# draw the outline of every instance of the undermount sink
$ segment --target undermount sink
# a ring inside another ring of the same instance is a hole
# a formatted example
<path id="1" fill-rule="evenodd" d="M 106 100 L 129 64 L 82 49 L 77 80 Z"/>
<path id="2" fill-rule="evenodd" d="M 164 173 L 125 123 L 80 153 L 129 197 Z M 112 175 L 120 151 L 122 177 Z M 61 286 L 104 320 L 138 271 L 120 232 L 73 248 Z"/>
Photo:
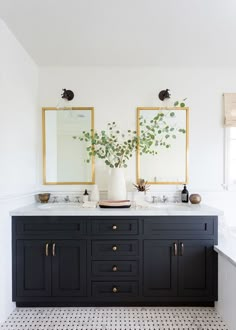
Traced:
<path id="1" fill-rule="evenodd" d="M 72 203 L 69 202 L 65 203 L 54 203 L 42 204 L 38 205 L 38 208 L 43 209 L 56 209 L 69 208 L 73 208 L 77 209 L 82 207 L 81 204 L 77 203 Z"/>
<path id="2" fill-rule="evenodd" d="M 189 206 L 188 204 L 176 203 L 152 203 L 154 204 L 150 204 L 150 208 L 163 209 L 179 209 L 188 208 Z"/>

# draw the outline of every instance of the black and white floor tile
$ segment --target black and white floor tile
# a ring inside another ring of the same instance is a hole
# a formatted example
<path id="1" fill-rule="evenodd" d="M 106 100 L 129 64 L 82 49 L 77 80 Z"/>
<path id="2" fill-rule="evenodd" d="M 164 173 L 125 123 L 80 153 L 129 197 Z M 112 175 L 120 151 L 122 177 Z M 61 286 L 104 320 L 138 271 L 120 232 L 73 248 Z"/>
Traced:
<path id="1" fill-rule="evenodd" d="M 192 307 L 79 307 L 77 308 L 17 308 L 9 317 L 6 322 L 0 325 L 0 330 L 229 330 L 216 312 L 214 308 Z"/>

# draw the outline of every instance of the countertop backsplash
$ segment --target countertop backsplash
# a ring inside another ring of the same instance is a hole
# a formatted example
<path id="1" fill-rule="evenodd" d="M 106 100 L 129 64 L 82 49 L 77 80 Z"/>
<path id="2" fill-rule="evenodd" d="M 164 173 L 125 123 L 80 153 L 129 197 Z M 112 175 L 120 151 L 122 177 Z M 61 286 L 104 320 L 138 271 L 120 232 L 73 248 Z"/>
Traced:
<path id="1" fill-rule="evenodd" d="M 46 191 L 42 191 L 38 192 L 35 196 L 36 201 L 39 202 L 38 195 L 38 193 L 49 192 L 50 196 L 49 203 L 54 203 L 54 202 L 58 203 L 67 202 L 73 203 L 82 202 L 82 197 L 84 193 L 84 190 L 76 191 L 52 191 L 48 190 Z M 147 191 L 144 195 L 143 197 L 145 201 L 150 202 L 155 202 L 155 203 L 164 201 L 171 203 L 180 202 L 181 200 L 181 192 L 179 191 L 169 192 L 171 191 L 165 192 L 167 191 Z M 132 201 L 136 199 L 138 193 L 137 190 L 133 190 L 135 191 L 128 191 L 127 194 L 127 199 L 131 200 Z M 107 191 L 103 190 L 99 191 L 100 196 L 100 200 L 106 200 L 107 198 Z M 91 194 L 91 189 L 87 189 L 90 197 Z"/>

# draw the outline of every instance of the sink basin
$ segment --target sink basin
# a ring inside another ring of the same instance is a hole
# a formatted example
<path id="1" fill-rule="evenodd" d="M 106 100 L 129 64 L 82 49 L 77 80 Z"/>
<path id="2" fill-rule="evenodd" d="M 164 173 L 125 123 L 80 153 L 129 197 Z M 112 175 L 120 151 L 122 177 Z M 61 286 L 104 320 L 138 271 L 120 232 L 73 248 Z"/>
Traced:
<path id="1" fill-rule="evenodd" d="M 161 209 L 171 210 L 175 209 L 177 210 L 189 208 L 189 205 L 188 204 L 176 203 L 152 203 L 154 204 L 150 204 L 150 208 Z"/>
<path id="2" fill-rule="evenodd" d="M 71 203 L 67 202 L 69 203 L 54 203 L 42 204 L 38 205 L 38 208 L 43 209 L 66 209 L 70 208 L 77 209 L 82 207 L 81 204 L 77 203 Z"/>

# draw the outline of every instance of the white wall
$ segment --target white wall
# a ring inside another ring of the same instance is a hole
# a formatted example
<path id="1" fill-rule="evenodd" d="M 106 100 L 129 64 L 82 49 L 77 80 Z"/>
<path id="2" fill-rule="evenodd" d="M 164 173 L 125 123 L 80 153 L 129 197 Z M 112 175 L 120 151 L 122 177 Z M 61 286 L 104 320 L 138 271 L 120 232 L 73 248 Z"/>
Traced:
<path id="1" fill-rule="evenodd" d="M 116 67 L 112 68 L 98 67 L 86 67 L 48 68 L 40 68 L 40 106 L 52 106 L 56 104 L 62 88 L 72 89 L 75 93 L 75 99 L 71 102 L 77 106 L 95 106 L 95 127 L 99 129 L 104 127 L 108 121 L 116 121 L 123 128 L 136 128 L 136 106 L 157 106 L 161 104 L 158 100 L 158 92 L 164 88 L 170 88 L 173 101 L 180 98 L 188 97 L 187 104 L 190 108 L 190 184 L 195 190 L 221 191 L 223 180 L 223 137 L 222 92 L 233 91 L 236 84 L 236 70 L 196 69 L 181 69 L 149 67 L 140 68 Z M 135 180 L 134 161 L 125 174 L 128 179 Z M 97 180 L 101 188 L 105 188 L 102 183 L 103 179 L 97 175 Z"/>
<path id="2" fill-rule="evenodd" d="M 38 88 L 38 68 L 1 19 L 0 22 L 0 42 L 1 46 L 0 57 L 0 159 L 0 261 L 0 322 L 5 319 L 15 306 L 11 300 L 11 220 L 9 214 L 10 210 L 33 201 L 33 192 L 36 188 L 38 175 L 37 164 L 39 157 L 39 133 L 40 128 L 39 113 L 37 105 L 38 100 L 37 96 Z"/>
<path id="3" fill-rule="evenodd" d="M 42 67 L 40 71 L 40 106 L 55 106 L 62 88 L 73 89 L 76 98 L 70 103 L 76 106 L 95 106 L 95 128 L 102 129 L 108 121 L 116 121 L 123 128 L 136 128 L 136 106 L 160 106 L 162 102 L 158 101 L 158 94 L 161 89 L 167 88 L 171 90 L 173 103 L 176 99 L 187 97 L 187 104 L 190 108 L 190 155 L 189 159 L 190 179 L 190 189 L 197 191 L 222 191 L 223 175 L 224 132 L 223 125 L 222 93 L 235 91 L 236 81 L 236 70 L 210 68 L 206 69 L 141 67 L 142 68 L 130 67 L 54 67 Z M 97 168 L 96 179 L 100 189 L 106 189 L 104 168 Z M 135 160 L 134 158 L 126 172 L 127 180 L 135 182 Z"/>

